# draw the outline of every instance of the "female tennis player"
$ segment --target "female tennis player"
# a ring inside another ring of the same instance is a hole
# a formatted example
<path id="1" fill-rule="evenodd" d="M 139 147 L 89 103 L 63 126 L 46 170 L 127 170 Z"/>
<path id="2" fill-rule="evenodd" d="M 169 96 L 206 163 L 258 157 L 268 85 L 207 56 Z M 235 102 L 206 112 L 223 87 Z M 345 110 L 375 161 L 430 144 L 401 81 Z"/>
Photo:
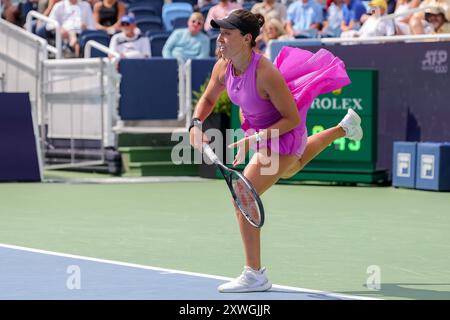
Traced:
<path id="1" fill-rule="evenodd" d="M 264 23 L 263 16 L 244 10 L 236 10 L 223 20 L 211 20 L 212 27 L 221 30 L 218 38 L 219 58 L 214 67 L 206 90 L 196 106 L 190 129 L 190 141 L 193 146 L 201 150 L 202 144 L 208 142 L 207 136 L 201 131 L 199 124 L 207 118 L 221 93 L 226 90 L 232 102 L 240 107 L 244 118 L 242 128 L 246 133 L 245 137 L 228 147 L 239 148 L 233 166 L 242 163 L 250 147 L 259 146 L 243 173 L 260 195 L 282 178 L 288 178 L 296 173 L 337 138 L 346 137 L 357 141 L 362 138 L 361 118 L 350 108 L 341 122 L 334 127 L 308 137 L 306 129 L 306 115 L 311 104 L 318 95 L 338 89 L 350 83 L 343 62 L 329 52 L 323 49 L 314 54 L 308 51 L 295 48 L 283 48 L 273 64 L 268 60 L 254 51 L 255 41 Z M 218 287 L 219 292 L 240 292 L 263 291 L 270 289 L 272 285 L 267 277 L 265 268 L 261 268 L 260 245 L 260 229 L 251 225 L 236 208 L 236 212 L 245 253 L 245 267 L 241 275 L 234 280 Z M 264 174 L 264 167 L 274 159 L 278 162 L 273 174 Z"/>

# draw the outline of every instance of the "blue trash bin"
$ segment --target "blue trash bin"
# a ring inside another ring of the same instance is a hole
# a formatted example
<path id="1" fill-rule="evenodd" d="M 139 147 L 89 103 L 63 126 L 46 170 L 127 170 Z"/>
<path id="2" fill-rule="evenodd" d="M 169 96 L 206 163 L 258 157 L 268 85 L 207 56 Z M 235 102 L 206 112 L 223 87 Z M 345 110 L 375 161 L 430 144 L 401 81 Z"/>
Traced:
<path id="1" fill-rule="evenodd" d="M 419 189 L 441 191 L 450 191 L 450 143 L 433 143 L 419 143 L 417 147 L 417 156 L 416 179 L 416 188 Z"/>
<path id="2" fill-rule="evenodd" d="M 392 182 L 393 186 L 398 187 L 415 188 L 416 162 L 417 142 L 409 142 L 395 141 L 393 147 L 393 161 Z"/>

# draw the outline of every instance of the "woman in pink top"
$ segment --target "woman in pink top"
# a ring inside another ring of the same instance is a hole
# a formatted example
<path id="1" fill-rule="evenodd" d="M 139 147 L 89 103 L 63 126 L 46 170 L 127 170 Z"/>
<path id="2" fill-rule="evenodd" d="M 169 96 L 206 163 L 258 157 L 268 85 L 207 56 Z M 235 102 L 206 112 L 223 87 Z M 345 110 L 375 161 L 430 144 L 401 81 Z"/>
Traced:
<path id="1" fill-rule="evenodd" d="M 250 147 L 257 146 L 255 154 L 243 172 L 260 195 L 282 178 L 286 178 L 298 172 L 310 161 L 336 139 L 346 137 L 356 140 L 362 139 L 361 118 L 351 109 L 341 122 L 334 127 L 308 137 L 306 129 L 306 114 L 315 97 L 319 95 L 342 87 L 350 83 L 343 62 L 327 51 L 322 49 L 315 54 L 305 50 L 287 47 L 283 48 L 273 64 L 264 57 L 254 51 L 255 41 L 264 22 L 263 16 L 244 10 L 236 10 L 225 19 L 211 21 L 212 28 L 220 28 L 218 44 L 221 57 L 214 66 L 210 81 L 194 112 L 192 125 L 189 130 L 191 144 L 196 148 L 201 149 L 202 143 L 209 141 L 198 125 L 207 118 L 221 93 L 226 90 L 233 103 L 240 106 L 244 119 L 241 127 L 246 133 L 243 139 L 229 146 L 239 148 L 233 166 L 243 162 Z M 236 210 L 245 252 L 246 265 L 242 274 L 237 279 L 219 286 L 218 290 L 222 292 L 243 292 L 267 290 L 272 286 L 265 273 L 265 268 L 261 268 L 260 247 L 260 229 L 251 226 L 243 216 Z M 272 167 L 272 172 L 268 174 L 267 167 Z"/>

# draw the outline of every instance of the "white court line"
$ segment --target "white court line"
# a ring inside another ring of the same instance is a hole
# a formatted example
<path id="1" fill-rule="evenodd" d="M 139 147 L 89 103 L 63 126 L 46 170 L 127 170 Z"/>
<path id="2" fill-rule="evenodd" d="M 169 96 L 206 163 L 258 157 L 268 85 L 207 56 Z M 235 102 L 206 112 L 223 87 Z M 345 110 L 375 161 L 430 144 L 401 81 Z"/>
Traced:
<path id="1" fill-rule="evenodd" d="M 56 256 L 70 258 L 115 265 L 150 270 L 155 271 L 159 271 L 163 274 L 178 274 L 208 278 L 227 281 L 233 280 L 232 278 L 207 274 L 163 268 L 143 265 L 110 260 L 89 257 L 69 254 L 26 247 L 4 244 L 0 243 L 0 247 L 31 252 Z M 272 288 L 290 290 L 299 292 L 324 295 L 328 297 L 361 300 L 379 300 L 379 299 L 370 297 L 356 296 L 322 291 L 281 285 L 273 285 Z"/>
<path id="2" fill-rule="evenodd" d="M 158 177 L 122 177 L 88 178 L 45 178 L 43 182 L 50 183 L 55 183 L 78 184 L 133 184 L 156 183 L 162 183 L 185 182 L 207 182 L 211 180 L 209 179 L 197 177 L 181 176 L 168 176 Z"/>

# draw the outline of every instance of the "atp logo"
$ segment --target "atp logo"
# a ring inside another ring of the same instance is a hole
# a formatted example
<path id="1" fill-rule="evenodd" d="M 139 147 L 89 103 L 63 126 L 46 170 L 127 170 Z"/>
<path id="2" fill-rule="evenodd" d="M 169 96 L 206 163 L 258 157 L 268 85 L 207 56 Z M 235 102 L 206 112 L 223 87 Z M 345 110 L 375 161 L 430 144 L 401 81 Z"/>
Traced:
<path id="1" fill-rule="evenodd" d="M 448 54 L 446 50 L 430 50 L 426 51 L 424 59 L 422 61 L 422 71 L 432 71 L 435 73 L 440 74 L 444 74 L 448 72 Z"/>

